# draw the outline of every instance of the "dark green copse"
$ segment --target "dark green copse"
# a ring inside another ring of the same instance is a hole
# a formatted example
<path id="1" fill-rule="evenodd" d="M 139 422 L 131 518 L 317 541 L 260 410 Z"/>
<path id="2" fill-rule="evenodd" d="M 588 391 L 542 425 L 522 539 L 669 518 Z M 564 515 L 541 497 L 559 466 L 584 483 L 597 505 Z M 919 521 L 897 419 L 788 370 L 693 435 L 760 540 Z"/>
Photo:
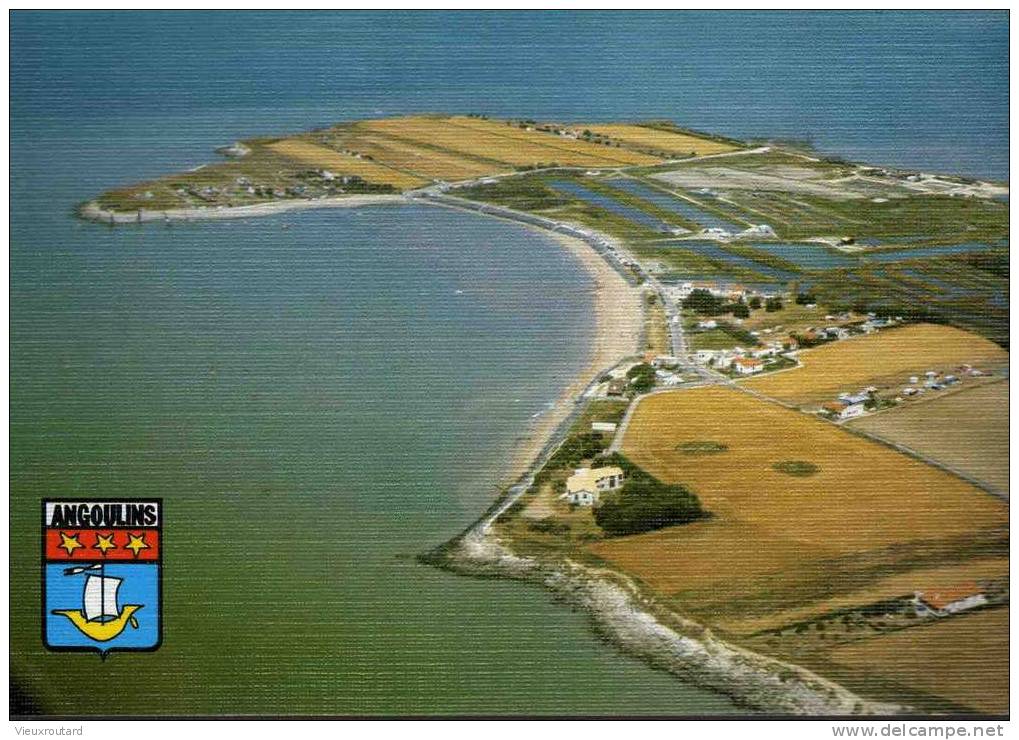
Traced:
<path id="1" fill-rule="evenodd" d="M 595 522 L 610 536 L 619 536 L 646 532 L 669 526 L 686 523 L 702 518 L 706 515 L 696 495 L 681 485 L 664 483 L 633 464 L 622 455 L 616 453 L 599 460 L 600 464 L 613 464 L 622 467 L 628 479 L 619 491 L 606 495 L 601 503 L 594 511 Z"/>
<path id="2" fill-rule="evenodd" d="M 690 309 L 702 314 L 711 315 L 721 313 L 724 302 L 720 297 L 714 295 L 708 291 L 703 289 L 695 289 L 682 301 L 683 308 Z"/>
<path id="3" fill-rule="evenodd" d="M 636 392 L 641 393 L 647 392 L 654 387 L 655 379 L 655 370 L 651 365 L 644 363 L 633 366 L 627 373 L 627 376 L 631 381 L 630 385 Z"/>

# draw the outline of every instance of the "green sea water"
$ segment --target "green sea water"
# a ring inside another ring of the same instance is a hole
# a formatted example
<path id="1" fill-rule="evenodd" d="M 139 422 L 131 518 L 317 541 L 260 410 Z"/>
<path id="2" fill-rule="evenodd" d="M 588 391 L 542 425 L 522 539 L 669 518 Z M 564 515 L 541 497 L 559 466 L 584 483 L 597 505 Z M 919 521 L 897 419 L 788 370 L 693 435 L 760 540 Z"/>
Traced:
<path id="1" fill-rule="evenodd" d="M 412 557 L 462 530 L 495 498 L 501 464 L 519 436 L 583 365 L 592 329 L 589 279 L 554 242 L 509 224 L 422 206 L 320 212 L 247 221 L 112 229 L 75 220 L 72 208 L 98 191 L 208 162 L 213 148 L 250 135 L 300 130 L 353 118 L 438 110 L 578 121 L 664 118 L 738 137 L 808 137 L 832 153 L 883 163 L 1007 178 L 1007 15 L 1000 13 L 902 14 L 377 14 L 15 13 L 11 17 L 10 492 L 11 678 L 15 710 L 76 714 L 707 714 L 737 711 L 728 700 L 625 657 L 595 638 L 585 616 L 556 603 L 541 589 L 515 582 L 464 578 L 420 565 Z M 47 653 L 41 645 L 39 589 L 40 499 L 161 495 L 165 501 L 165 640 L 159 652 L 110 656 Z"/>
<path id="2" fill-rule="evenodd" d="M 726 710 L 728 701 L 622 657 L 596 640 L 582 616 L 554 603 L 545 591 L 517 583 L 468 579 L 417 564 L 413 556 L 459 532 L 489 504 L 514 441 L 583 365 L 590 332 L 590 279 L 553 240 L 502 222 L 427 206 L 385 206 L 242 221 L 115 228 L 75 222 L 67 212 L 15 234 L 12 258 L 11 475 L 12 497 L 12 676 L 19 689 L 47 712 L 159 714 L 617 713 Z M 46 653 L 38 640 L 38 501 L 44 496 L 165 498 L 164 645 L 153 654 L 115 654 L 102 664 L 96 655 Z M 97 708 L 92 692 L 68 691 L 60 677 L 98 672 L 116 696 Z"/>

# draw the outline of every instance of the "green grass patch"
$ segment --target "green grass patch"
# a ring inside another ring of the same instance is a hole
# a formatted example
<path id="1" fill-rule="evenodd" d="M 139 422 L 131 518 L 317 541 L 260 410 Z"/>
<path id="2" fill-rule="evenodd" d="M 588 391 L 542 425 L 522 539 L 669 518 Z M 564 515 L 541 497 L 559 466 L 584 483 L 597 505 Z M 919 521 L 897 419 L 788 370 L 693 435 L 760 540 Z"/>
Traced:
<path id="1" fill-rule="evenodd" d="M 728 445 L 712 440 L 695 440 L 682 443 L 675 448 L 685 454 L 692 455 L 710 455 L 723 453 L 729 450 Z"/>
<path id="2" fill-rule="evenodd" d="M 819 470 L 818 466 L 805 461 L 792 460 L 788 461 L 782 461 L 774 464 L 772 468 L 777 471 L 791 476 L 800 477 L 808 477 L 816 474 Z"/>

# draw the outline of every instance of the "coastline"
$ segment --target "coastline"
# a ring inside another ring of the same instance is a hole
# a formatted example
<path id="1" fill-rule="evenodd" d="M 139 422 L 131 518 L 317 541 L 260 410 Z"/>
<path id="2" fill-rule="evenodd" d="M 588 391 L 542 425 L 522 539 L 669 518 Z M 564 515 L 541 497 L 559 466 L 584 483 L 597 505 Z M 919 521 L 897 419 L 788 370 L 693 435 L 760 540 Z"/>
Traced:
<path id="1" fill-rule="evenodd" d="M 710 630 L 666 610 L 644 594 L 622 574 L 588 567 L 564 558 L 539 560 L 517 555 L 491 532 L 489 524 L 494 515 L 489 514 L 470 530 L 420 558 L 422 562 L 473 577 L 506 578 L 538 584 L 589 616 L 593 629 L 603 640 L 625 653 L 687 681 L 723 693 L 739 705 L 783 716 L 888 716 L 911 713 L 909 707 L 866 700 L 843 687 L 804 668 L 746 650 L 715 638 Z"/>
<path id="2" fill-rule="evenodd" d="M 492 212 L 483 215 L 510 221 L 550 236 L 578 262 L 594 282 L 592 296 L 595 321 L 587 362 L 551 407 L 530 424 L 524 436 L 515 444 L 499 477 L 509 489 L 462 534 L 418 557 L 421 562 L 463 575 L 520 580 L 541 585 L 588 616 L 597 635 L 621 651 L 680 678 L 723 693 L 742 706 L 789 715 L 891 715 L 908 711 L 901 706 L 869 701 L 804 668 L 755 653 L 717 639 L 706 628 L 658 605 L 621 573 L 589 567 L 565 558 L 534 558 L 520 556 L 492 531 L 492 522 L 524 492 L 581 406 L 579 397 L 599 375 L 638 352 L 643 329 L 643 288 L 631 284 L 585 240 Z M 79 209 L 79 216 L 95 221 L 122 224 L 169 220 L 203 220 L 253 217 L 310 209 L 415 202 L 429 202 L 397 195 L 369 195 L 330 199 L 282 201 L 231 208 L 140 211 L 136 214 L 110 214 L 91 202 Z M 432 203 L 437 206 L 460 208 L 450 203 Z M 597 235 L 608 242 L 614 242 L 608 235 Z"/>
<path id="3" fill-rule="evenodd" d="M 500 475 L 500 480 L 508 485 L 516 482 L 530 469 L 543 450 L 554 438 L 555 433 L 577 408 L 578 397 L 603 373 L 620 363 L 624 358 L 637 354 L 643 325 L 642 289 L 629 283 L 588 245 L 577 238 L 529 225 L 533 229 L 551 237 L 577 261 L 593 281 L 592 297 L 595 324 L 587 360 L 582 371 L 574 377 L 552 406 L 530 424 L 524 436 L 517 441 Z"/>
<path id="4" fill-rule="evenodd" d="M 197 221 L 257 217 L 291 212 L 325 208 L 347 208 L 381 204 L 405 203 L 409 200 L 402 195 L 389 195 L 385 194 L 371 195 L 366 194 L 332 198 L 283 200 L 240 206 L 157 210 L 140 209 L 135 212 L 120 212 L 101 209 L 95 200 L 82 204 L 77 210 L 77 215 L 86 220 L 113 225 L 130 224 L 157 221 Z"/>
<path id="5" fill-rule="evenodd" d="M 577 397 L 602 373 L 638 352 L 643 323 L 643 289 L 629 284 L 595 249 L 581 239 L 526 223 L 516 222 L 551 236 L 575 257 L 595 281 L 594 302 L 596 325 L 588 362 L 547 413 L 529 427 L 528 433 L 515 447 L 502 474 L 506 492 L 460 535 L 419 556 L 421 562 L 465 576 L 512 579 L 538 584 L 589 616 L 595 634 L 617 649 L 683 679 L 723 693 L 740 706 L 791 716 L 888 716 L 909 713 L 909 707 L 868 700 L 807 669 L 732 645 L 715 637 L 709 629 L 658 605 L 623 574 L 605 569 L 595 569 L 565 558 L 532 558 L 515 554 L 510 543 L 499 538 L 492 529 L 493 522 L 527 490 L 533 477 L 561 439 L 573 414 L 582 408 Z M 614 244 L 606 234 L 597 235 Z"/>

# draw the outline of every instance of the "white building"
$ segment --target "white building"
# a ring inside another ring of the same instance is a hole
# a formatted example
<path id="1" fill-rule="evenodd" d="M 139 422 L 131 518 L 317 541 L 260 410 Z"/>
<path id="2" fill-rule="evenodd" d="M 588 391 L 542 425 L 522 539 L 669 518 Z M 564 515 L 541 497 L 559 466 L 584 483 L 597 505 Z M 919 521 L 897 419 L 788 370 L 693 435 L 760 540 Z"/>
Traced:
<path id="1" fill-rule="evenodd" d="M 956 613 L 987 604 L 987 599 L 982 590 L 975 584 L 970 583 L 948 588 L 915 592 L 913 603 L 916 612 L 920 617 L 929 615 L 941 617 Z"/>
<path id="2" fill-rule="evenodd" d="M 831 402 L 823 404 L 823 409 L 837 418 L 841 420 L 862 416 L 866 410 L 863 403 L 858 403 Z"/>
<path id="3" fill-rule="evenodd" d="M 593 469 L 585 468 L 579 469 L 566 480 L 566 492 L 560 497 L 565 499 L 572 504 L 582 506 L 592 506 L 599 501 L 601 493 L 617 489 L 623 485 L 624 474 L 621 468 L 614 466 L 607 466 Z"/>
<path id="4" fill-rule="evenodd" d="M 840 401 L 847 405 L 863 404 L 871 399 L 870 392 L 865 390 L 854 394 L 844 393 L 839 395 L 838 397 Z"/>
<path id="5" fill-rule="evenodd" d="M 592 432 L 615 433 L 618 424 L 608 422 L 592 422 L 591 426 Z"/>
<path id="6" fill-rule="evenodd" d="M 731 367 L 734 371 L 742 375 L 751 375 L 762 371 L 764 366 L 762 361 L 758 359 L 746 357 L 738 357 L 732 362 Z"/>

